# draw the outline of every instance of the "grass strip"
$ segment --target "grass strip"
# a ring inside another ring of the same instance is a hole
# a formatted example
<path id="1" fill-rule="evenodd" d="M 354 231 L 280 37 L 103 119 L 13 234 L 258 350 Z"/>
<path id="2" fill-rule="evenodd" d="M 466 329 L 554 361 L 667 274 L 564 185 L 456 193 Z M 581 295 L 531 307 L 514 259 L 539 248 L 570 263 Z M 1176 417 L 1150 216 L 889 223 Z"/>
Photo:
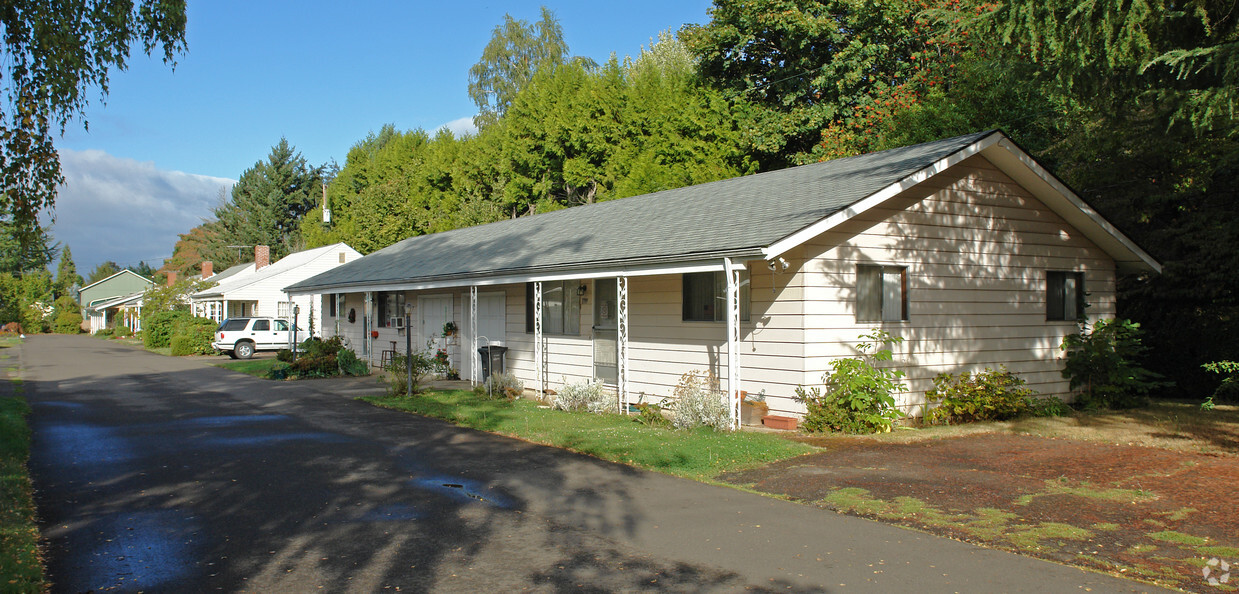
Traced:
<path id="1" fill-rule="evenodd" d="M 266 358 L 264 359 L 238 360 L 232 360 L 215 363 L 211 365 L 243 373 L 256 377 L 266 379 L 271 368 L 279 362 L 274 358 Z"/>
<path id="2" fill-rule="evenodd" d="M 766 433 L 716 431 L 711 429 L 679 430 L 638 424 L 633 417 L 613 414 L 574 413 L 541 408 L 530 400 L 491 400 L 464 390 L 431 390 L 412 398 L 384 396 L 365 397 L 361 399 L 378 406 L 446 420 L 458 425 L 514 437 L 531 442 L 562 448 L 615 462 L 697 480 L 708 481 L 723 473 L 750 468 L 812 452 L 815 448 Z"/>
<path id="3" fill-rule="evenodd" d="M 0 590 L 7 592 L 41 592 L 47 589 L 38 550 L 38 534 L 30 480 L 26 463 L 29 456 L 30 433 L 26 420 L 31 409 L 20 395 L 21 385 L 19 380 L 10 380 L 14 395 L 0 397 Z"/>

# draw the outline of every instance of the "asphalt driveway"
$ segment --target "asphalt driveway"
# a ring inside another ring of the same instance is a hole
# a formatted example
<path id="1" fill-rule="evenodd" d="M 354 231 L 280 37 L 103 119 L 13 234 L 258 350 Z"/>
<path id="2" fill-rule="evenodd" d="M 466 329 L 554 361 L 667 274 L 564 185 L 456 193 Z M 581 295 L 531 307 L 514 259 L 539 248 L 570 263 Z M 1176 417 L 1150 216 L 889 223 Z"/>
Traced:
<path id="1" fill-rule="evenodd" d="M 54 590 L 189 591 L 637 591 L 893 591 L 1149 591 L 1144 585 L 743 492 L 656 474 L 374 407 L 343 396 L 339 388 L 359 386 L 328 381 L 270 382 L 207 366 L 200 361 L 170 358 L 84 336 L 35 336 L 19 347 L 27 396 L 34 410 L 31 467 Z"/>

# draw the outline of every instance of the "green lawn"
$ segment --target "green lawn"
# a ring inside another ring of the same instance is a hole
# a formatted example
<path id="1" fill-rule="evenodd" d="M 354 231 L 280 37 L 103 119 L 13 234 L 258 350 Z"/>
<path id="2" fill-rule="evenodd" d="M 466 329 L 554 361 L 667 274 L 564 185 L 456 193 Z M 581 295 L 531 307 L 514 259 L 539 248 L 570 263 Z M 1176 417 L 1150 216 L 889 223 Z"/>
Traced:
<path id="1" fill-rule="evenodd" d="M 269 370 L 279 361 L 274 358 L 265 358 L 267 359 L 233 360 L 227 360 L 211 364 L 215 366 L 247 374 L 255 377 L 267 379 Z"/>
<path id="2" fill-rule="evenodd" d="M 562 448 L 633 466 L 708 482 L 721 473 L 757 466 L 811 452 L 815 448 L 766 433 L 716 431 L 706 428 L 688 431 L 642 425 L 631 417 L 609 414 L 572 413 L 541 408 L 531 400 L 488 400 L 469 391 L 430 391 L 412 398 L 383 396 L 367 397 L 362 399 L 379 406 L 447 420 L 460 425 L 514 437 L 533 442 Z"/>
<path id="3" fill-rule="evenodd" d="M 31 487 L 26 464 L 28 460 L 30 433 L 25 419 L 30 410 L 22 395 L 23 388 L 20 379 L 4 379 L 9 384 L 0 389 L 0 418 L 0 590 L 7 592 L 43 592 L 46 588 L 37 546 L 38 538 Z M 10 339 L 0 339 L 0 353 L 11 345 Z"/>

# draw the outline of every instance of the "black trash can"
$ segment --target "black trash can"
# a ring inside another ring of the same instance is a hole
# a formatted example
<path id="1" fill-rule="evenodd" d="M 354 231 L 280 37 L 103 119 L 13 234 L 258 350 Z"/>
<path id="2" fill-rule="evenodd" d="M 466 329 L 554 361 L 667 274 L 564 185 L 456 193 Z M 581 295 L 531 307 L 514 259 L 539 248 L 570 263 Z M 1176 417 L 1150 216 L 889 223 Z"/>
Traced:
<path id="1" fill-rule="evenodd" d="M 507 347 L 495 345 L 478 347 L 478 352 L 480 356 L 482 375 L 482 381 L 486 381 L 493 371 L 493 373 L 504 373 L 504 359 Z"/>

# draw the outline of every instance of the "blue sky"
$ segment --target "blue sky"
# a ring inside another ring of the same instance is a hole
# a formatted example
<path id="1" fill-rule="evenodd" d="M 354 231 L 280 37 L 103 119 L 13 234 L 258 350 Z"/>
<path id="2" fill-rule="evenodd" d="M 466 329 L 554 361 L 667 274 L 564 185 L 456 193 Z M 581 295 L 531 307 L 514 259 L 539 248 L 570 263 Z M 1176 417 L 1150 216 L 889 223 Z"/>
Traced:
<path id="1" fill-rule="evenodd" d="M 271 146 L 284 136 L 312 163 L 343 162 L 349 147 L 387 122 L 401 129 L 465 128 L 477 109 L 467 96 L 468 72 L 506 12 L 532 23 L 544 3 L 556 13 L 572 53 L 603 62 L 612 54 L 635 55 L 661 32 L 708 20 L 709 0 L 602 2 L 418 2 L 340 1 L 268 2 L 214 0 L 189 3 L 188 52 L 179 57 L 175 70 L 140 54 L 132 58 L 128 71 L 113 73 L 107 103 L 94 99 L 86 111 L 90 131 L 72 124 L 59 143 L 67 182 L 58 197 L 53 237 L 72 248 L 76 265 L 83 274 L 107 259 L 126 265 L 145 261 L 157 267 L 170 254 L 178 235 L 201 223 L 237 176 L 267 155 Z"/>

